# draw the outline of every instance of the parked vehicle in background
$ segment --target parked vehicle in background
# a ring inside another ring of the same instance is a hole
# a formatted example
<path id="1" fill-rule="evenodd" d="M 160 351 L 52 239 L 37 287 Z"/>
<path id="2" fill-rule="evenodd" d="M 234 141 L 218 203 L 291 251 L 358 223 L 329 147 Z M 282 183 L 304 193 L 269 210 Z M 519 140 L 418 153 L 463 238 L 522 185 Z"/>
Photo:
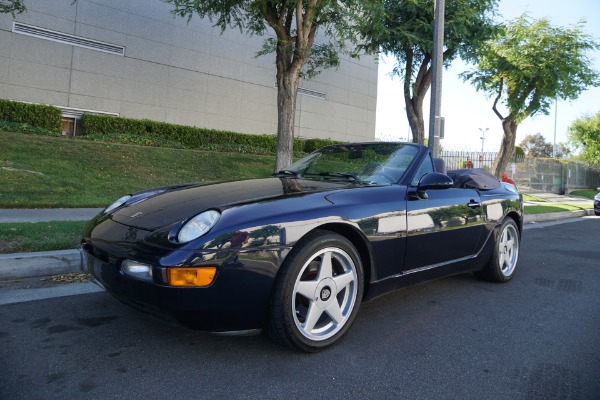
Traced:
<path id="1" fill-rule="evenodd" d="M 599 192 L 594 198 L 594 212 L 596 216 L 600 216 L 600 187 L 596 188 Z"/>

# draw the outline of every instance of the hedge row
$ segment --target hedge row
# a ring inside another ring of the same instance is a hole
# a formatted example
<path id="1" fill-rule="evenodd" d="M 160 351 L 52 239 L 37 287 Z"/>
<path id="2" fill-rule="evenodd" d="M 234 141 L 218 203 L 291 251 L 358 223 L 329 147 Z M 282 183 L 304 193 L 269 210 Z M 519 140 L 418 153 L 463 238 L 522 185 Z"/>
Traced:
<path id="1" fill-rule="evenodd" d="M 53 132 L 61 132 L 62 111 L 58 108 L 53 106 L 36 104 L 30 104 L 14 101 L 0 99 L 0 120 L 8 121 L 18 123 L 26 124 L 35 127 L 41 128 Z"/>
<path id="2" fill-rule="evenodd" d="M 217 147 L 224 147 L 234 149 L 260 149 L 260 153 L 276 153 L 276 135 L 263 135 L 247 134 L 166 123 L 148 120 L 140 120 L 109 116 L 84 114 L 81 120 L 82 136 L 92 136 L 97 140 L 103 136 L 110 137 L 114 140 L 118 134 L 120 135 L 133 136 L 163 138 L 167 142 L 177 143 L 189 149 L 209 149 Z M 294 148 L 295 152 L 310 152 L 325 145 L 336 143 L 335 141 L 323 139 L 313 139 L 303 140 L 295 137 Z"/>
<path id="3" fill-rule="evenodd" d="M 31 134 L 51 136 L 61 136 L 61 131 L 50 130 L 30 125 L 26 123 L 21 122 L 17 122 L 5 121 L 0 119 L 0 131 L 9 132 L 15 132 Z"/>
<path id="4" fill-rule="evenodd" d="M 83 114 L 81 121 L 81 130 L 79 134 L 93 140 L 146 145 L 152 146 L 210 150 L 263 154 L 275 154 L 277 137 L 273 135 L 266 135 L 244 134 L 240 133 L 172 124 L 148 120 L 141 120 L 101 115 Z M 25 133 L 52 134 L 60 134 L 61 130 L 62 111 L 57 107 L 46 105 L 32 104 L 0 99 L 0 120 L 5 122 L 2 130 L 13 130 Z M 304 139 L 294 138 L 294 154 L 311 152 L 321 147 L 338 142 L 326 139 Z"/>

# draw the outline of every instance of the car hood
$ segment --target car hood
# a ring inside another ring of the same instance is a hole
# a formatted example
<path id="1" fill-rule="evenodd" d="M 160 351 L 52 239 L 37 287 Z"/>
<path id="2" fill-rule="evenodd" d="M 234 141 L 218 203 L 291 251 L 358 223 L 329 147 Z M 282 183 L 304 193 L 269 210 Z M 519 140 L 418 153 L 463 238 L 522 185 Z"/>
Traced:
<path id="1" fill-rule="evenodd" d="M 119 223 L 138 228 L 152 230 L 181 221 L 186 220 L 208 209 L 223 209 L 238 205 L 294 196 L 301 196 L 312 193 L 351 188 L 356 187 L 355 183 L 343 181 L 320 181 L 285 178 L 266 178 L 231 182 L 207 184 L 200 184 L 172 189 L 139 202 L 120 208 L 108 217 Z"/>

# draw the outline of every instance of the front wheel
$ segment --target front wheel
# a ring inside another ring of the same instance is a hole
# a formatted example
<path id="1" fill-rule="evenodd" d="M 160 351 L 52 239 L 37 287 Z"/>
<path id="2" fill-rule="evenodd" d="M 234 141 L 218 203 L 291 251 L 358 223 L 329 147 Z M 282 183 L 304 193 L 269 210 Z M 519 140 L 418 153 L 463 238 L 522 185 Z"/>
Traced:
<path id="1" fill-rule="evenodd" d="M 520 245 L 520 238 L 518 229 L 515 221 L 511 218 L 506 218 L 502 223 L 495 245 L 493 256 L 487 265 L 482 270 L 475 273 L 476 276 L 482 279 L 500 283 L 509 281 L 514 274 L 518 261 Z"/>
<path id="2" fill-rule="evenodd" d="M 318 351 L 334 344 L 347 332 L 355 318 L 362 299 L 363 289 L 363 269 L 358 252 L 349 240 L 337 234 L 321 231 L 315 231 L 298 243 L 288 256 L 278 276 L 270 303 L 267 330 L 273 337 L 292 348 L 308 352 Z"/>

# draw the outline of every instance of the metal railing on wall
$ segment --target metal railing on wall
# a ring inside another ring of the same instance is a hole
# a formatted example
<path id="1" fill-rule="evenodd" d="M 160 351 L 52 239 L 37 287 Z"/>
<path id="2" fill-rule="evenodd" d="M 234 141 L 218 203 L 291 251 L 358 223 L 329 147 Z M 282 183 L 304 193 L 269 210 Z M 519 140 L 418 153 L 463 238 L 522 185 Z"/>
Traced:
<path id="1" fill-rule="evenodd" d="M 450 150 L 442 149 L 439 156 L 445 161 L 447 170 L 469 168 L 483 168 L 489 170 L 491 170 L 495 160 L 497 153 L 493 152 L 470 151 L 464 150 Z"/>

